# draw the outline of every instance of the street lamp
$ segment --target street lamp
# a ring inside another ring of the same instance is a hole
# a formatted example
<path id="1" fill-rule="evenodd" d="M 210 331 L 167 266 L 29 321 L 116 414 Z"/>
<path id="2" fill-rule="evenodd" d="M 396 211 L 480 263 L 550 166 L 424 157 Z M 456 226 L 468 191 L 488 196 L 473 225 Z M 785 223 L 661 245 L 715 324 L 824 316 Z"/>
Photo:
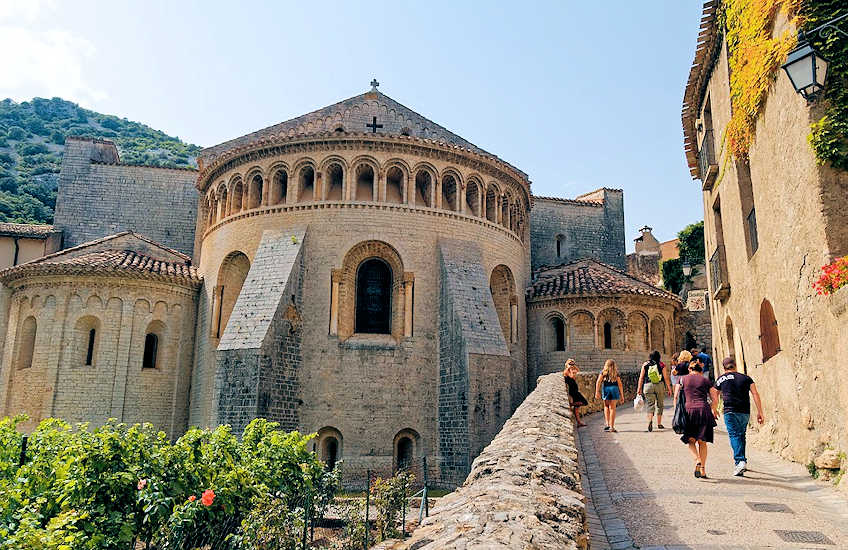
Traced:
<path id="1" fill-rule="evenodd" d="M 683 274 L 686 278 L 690 276 L 692 271 L 692 267 L 688 260 L 684 260 L 682 264 L 682 270 Z"/>
<path id="2" fill-rule="evenodd" d="M 785 63 L 781 67 L 785 71 L 797 93 L 801 94 L 807 101 L 812 101 L 824 87 L 830 62 L 818 53 L 810 44 L 802 30 L 798 32 L 798 46 L 790 52 Z M 835 32 L 848 37 L 847 33 L 836 27 L 835 23 L 846 18 L 848 14 L 844 14 L 809 31 L 810 35 L 817 33 L 824 38 Z"/>

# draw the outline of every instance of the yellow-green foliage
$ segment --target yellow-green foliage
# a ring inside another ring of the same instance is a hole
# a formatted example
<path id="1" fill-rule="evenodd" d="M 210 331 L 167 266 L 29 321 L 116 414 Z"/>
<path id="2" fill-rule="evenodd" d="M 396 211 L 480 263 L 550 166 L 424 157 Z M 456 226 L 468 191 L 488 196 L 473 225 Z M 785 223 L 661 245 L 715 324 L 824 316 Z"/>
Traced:
<path id="1" fill-rule="evenodd" d="M 766 100 L 780 66 L 796 43 L 795 35 L 788 31 L 773 37 L 774 22 L 779 12 L 783 12 L 794 22 L 802 0 L 725 0 L 723 6 L 729 59 L 731 100 L 733 111 L 725 132 L 725 139 L 730 152 L 737 158 L 745 158 L 754 139 L 757 120 L 765 106 Z"/>

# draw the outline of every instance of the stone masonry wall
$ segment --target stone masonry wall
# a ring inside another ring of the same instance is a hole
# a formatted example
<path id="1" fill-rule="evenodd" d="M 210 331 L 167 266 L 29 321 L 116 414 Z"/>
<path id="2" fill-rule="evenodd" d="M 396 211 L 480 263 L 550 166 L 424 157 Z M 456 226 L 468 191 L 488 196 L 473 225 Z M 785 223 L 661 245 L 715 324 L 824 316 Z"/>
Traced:
<path id="1" fill-rule="evenodd" d="M 711 301 L 713 344 L 719 357 L 732 355 L 755 381 L 762 396 L 766 421 L 762 428 L 754 424 L 748 441 L 779 453 L 783 457 L 806 463 L 825 446 L 848 452 L 848 381 L 843 367 L 848 347 L 845 317 L 834 314 L 826 297 L 817 295 L 811 284 L 821 275 L 821 267 L 848 250 L 844 213 L 848 205 L 848 174 L 818 165 L 807 140 L 811 120 L 819 120 L 818 104 L 809 104 L 797 93 L 784 73 L 777 75 L 757 126 L 747 165 L 726 160 L 716 141 L 717 164 L 725 169 L 720 183 L 703 192 L 706 254 L 709 259 L 723 243 L 726 259 L 725 277 L 730 289 L 727 298 Z M 708 84 L 701 111 L 709 101 L 715 139 L 722 135 L 732 113 L 728 87 L 727 48 L 723 43 Z M 764 359 L 761 335 L 760 311 L 766 299 L 773 309 L 780 352 Z M 754 252 L 749 245 L 747 219 L 751 206 L 755 207 L 758 247 Z M 773 34 L 795 33 L 782 15 L 778 17 Z M 711 270 L 707 270 L 712 292 L 717 288 Z M 751 197 L 745 191 L 749 171 Z"/>
<path id="2" fill-rule="evenodd" d="M 240 433 L 253 418 L 261 417 L 280 422 L 285 429 L 295 429 L 297 425 L 297 374 L 300 363 L 300 316 L 298 312 L 302 266 L 302 248 L 306 231 L 300 228 L 289 232 L 265 231 L 248 274 L 216 352 L 216 411 L 218 423 L 231 425 L 235 433 Z"/>
<path id="3" fill-rule="evenodd" d="M 100 140 L 67 138 L 59 180 L 54 225 L 56 229 L 64 232 L 64 247 L 69 247 L 126 230 L 132 230 L 160 243 L 189 255 L 193 255 L 198 201 L 195 171 L 141 166 L 120 165 L 114 144 Z"/>
<path id="4" fill-rule="evenodd" d="M 580 200 L 552 199 L 535 197 L 530 219 L 531 229 L 531 267 L 534 271 L 541 265 L 558 265 L 584 258 L 592 258 L 624 270 L 626 266 L 623 203 L 623 192 L 616 190 L 602 189 L 592 194 L 581 196 Z M 557 236 L 562 236 L 559 256 L 557 256 Z"/>
<path id="5" fill-rule="evenodd" d="M 474 461 L 471 472 L 460 488 L 441 499 L 428 518 L 404 541 L 386 541 L 376 547 L 380 550 L 532 549 L 584 550 L 588 548 L 585 504 L 579 471 L 572 414 L 568 406 L 567 389 L 561 375 L 557 373 L 539 378 L 535 389 L 507 422 L 497 436 Z"/>
<path id="6" fill-rule="evenodd" d="M 503 335 L 482 262 L 482 254 L 478 246 L 471 242 L 440 238 L 439 247 L 441 272 L 439 329 L 440 335 L 439 372 L 439 445 L 443 479 L 450 483 L 460 483 L 468 471 L 470 461 L 495 434 L 510 413 L 511 369 L 509 350 Z"/>

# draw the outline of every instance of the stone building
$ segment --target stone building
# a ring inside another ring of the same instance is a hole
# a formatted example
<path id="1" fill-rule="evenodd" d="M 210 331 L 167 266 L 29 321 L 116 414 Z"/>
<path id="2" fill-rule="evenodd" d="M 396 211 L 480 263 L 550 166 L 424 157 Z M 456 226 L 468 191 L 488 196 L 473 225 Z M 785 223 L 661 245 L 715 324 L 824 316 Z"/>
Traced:
<path id="1" fill-rule="evenodd" d="M 555 367 L 553 358 L 537 368 L 538 354 L 528 340 L 540 315 L 528 317 L 525 291 L 534 278 L 552 276 L 542 265 L 564 264 L 588 257 L 594 280 L 624 277 L 623 192 L 604 188 L 571 200 L 532 197 L 526 173 L 382 94 L 374 87 L 372 91 L 202 151 L 196 171 L 124 165 L 111 141 L 68 138 L 60 178 L 54 229 L 64 236 L 64 250 L 0 272 L 6 339 L 0 376 L 0 414 L 27 412 L 34 423 L 49 416 L 99 423 L 112 416 L 126 422 L 150 420 L 174 437 L 189 427 L 229 423 L 237 433 L 254 417 L 267 417 L 287 428 L 317 433 L 316 450 L 328 464 L 344 459 L 346 480 L 363 479 L 365 468 L 383 472 L 427 458 L 432 478 L 444 486 L 462 482 L 476 457 L 525 397 L 538 372 Z M 647 346 L 648 322 L 662 317 L 660 341 L 667 350 L 674 338 L 668 326 L 679 306 L 671 296 L 638 291 L 607 295 L 603 287 L 596 302 L 583 304 L 601 322 L 603 302 L 628 315 L 638 310 L 646 314 L 640 346 Z M 627 319 L 615 319 L 616 354 L 645 348 L 618 344 Z M 575 351 L 592 354 L 585 341 Z"/>
<path id="2" fill-rule="evenodd" d="M 706 2 L 694 61 L 685 91 L 682 118 L 685 140 L 685 153 L 692 176 L 700 179 L 703 193 L 706 250 L 714 347 L 721 356 L 735 356 L 739 367 L 754 378 L 764 399 L 767 422 L 755 439 L 792 459 L 807 462 L 811 453 L 825 446 L 848 450 L 848 393 L 842 366 L 848 351 L 848 288 L 830 297 L 817 296 L 812 286 L 825 264 L 848 253 L 848 224 L 844 223 L 848 200 L 848 174 L 818 163 L 807 141 L 811 120 L 817 120 L 817 106 L 798 95 L 784 74 L 777 74 L 756 128 L 755 137 L 746 161 L 730 157 L 727 148 L 719 145 L 731 115 L 727 44 L 718 17 L 719 2 Z M 794 31 L 782 14 L 778 15 L 772 36 Z"/>

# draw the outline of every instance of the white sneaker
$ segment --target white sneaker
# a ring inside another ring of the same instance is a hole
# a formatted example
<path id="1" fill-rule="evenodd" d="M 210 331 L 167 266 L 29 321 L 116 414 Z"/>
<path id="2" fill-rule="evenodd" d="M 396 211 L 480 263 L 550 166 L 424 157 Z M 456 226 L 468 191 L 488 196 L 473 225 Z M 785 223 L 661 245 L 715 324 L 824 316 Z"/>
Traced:
<path id="1" fill-rule="evenodd" d="M 733 476 L 742 476 L 746 470 L 747 468 L 747 464 L 744 460 L 735 465 Z"/>

